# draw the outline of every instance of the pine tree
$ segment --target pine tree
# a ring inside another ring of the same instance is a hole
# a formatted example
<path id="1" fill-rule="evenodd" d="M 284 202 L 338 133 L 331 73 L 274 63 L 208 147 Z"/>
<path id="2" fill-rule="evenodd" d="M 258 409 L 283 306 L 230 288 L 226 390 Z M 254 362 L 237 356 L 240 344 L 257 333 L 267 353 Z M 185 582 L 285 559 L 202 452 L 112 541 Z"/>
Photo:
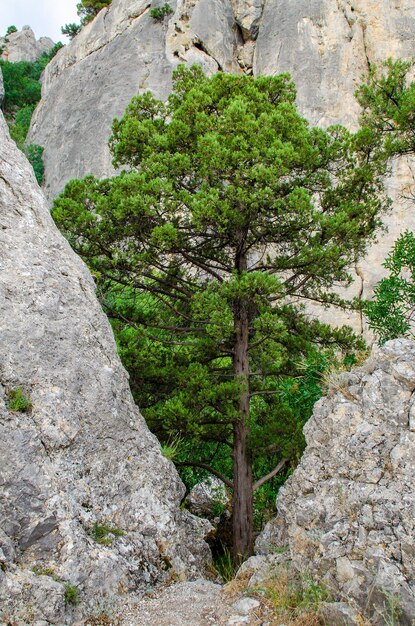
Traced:
<path id="1" fill-rule="evenodd" d="M 253 492 L 255 487 L 251 461 L 257 441 L 252 442 L 253 410 L 256 406 L 255 437 L 259 437 L 263 421 L 268 446 L 278 434 L 278 405 L 266 402 L 278 394 L 274 381 L 296 370 L 299 359 L 314 345 L 350 345 L 351 335 L 346 329 L 334 330 L 307 317 L 301 304 L 307 300 L 324 304 L 340 302 L 333 287 L 350 280 L 348 270 L 372 240 L 386 204 L 382 196 L 381 162 L 376 160 L 371 131 L 366 129 L 354 135 L 339 126 L 326 131 L 311 127 L 295 110 L 295 88 L 287 75 L 256 78 L 219 73 L 208 79 L 197 65 L 189 69 L 179 66 L 175 73 L 173 91 L 166 105 L 147 93 L 134 97 L 122 119 L 114 121 L 110 143 L 115 165 L 126 168 L 118 177 L 100 181 L 91 177 L 69 183 L 63 195 L 55 203 L 53 216 L 78 253 L 86 260 L 101 285 L 110 284 L 140 306 L 117 312 L 145 330 L 154 341 L 177 346 L 183 362 L 189 365 L 174 400 L 164 410 L 163 419 L 181 419 L 194 434 L 210 433 L 231 446 L 233 465 L 233 549 L 237 560 L 251 553 L 253 538 Z"/>

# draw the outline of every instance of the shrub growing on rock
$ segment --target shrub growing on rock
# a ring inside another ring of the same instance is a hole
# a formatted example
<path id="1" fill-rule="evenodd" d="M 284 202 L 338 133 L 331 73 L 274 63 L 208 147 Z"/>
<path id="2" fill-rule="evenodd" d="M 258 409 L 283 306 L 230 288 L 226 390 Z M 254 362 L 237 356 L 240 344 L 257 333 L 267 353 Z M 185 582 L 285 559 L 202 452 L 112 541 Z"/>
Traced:
<path id="1" fill-rule="evenodd" d="M 156 7 L 150 10 L 150 15 L 154 20 L 159 21 L 163 21 L 165 17 L 173 13 L 173 9 L 171 7 L 168 3 L 166 3 L 162 6 L 158 7 Z"/>

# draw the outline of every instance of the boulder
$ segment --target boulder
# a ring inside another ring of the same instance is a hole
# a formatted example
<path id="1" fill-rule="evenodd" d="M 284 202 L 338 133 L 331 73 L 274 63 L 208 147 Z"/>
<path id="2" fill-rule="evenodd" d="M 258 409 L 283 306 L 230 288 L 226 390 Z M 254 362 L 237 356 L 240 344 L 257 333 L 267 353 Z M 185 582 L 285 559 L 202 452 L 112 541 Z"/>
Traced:
<path id="1" fill-rule="evenodd" d="M 99 605 L 103 597 L 115 604 L 124 593 L 141 594 L 150 584 L 173 578 L 191 578 L 201 574 L 209 552 L 202 538 L 204 528 L 197 519 L 179 508 L 185 490 L 172 464 L 162 457 L 157 439 L 150 433 L 131 396 L 127 376 L 118 358 L 113 334 L 94 293 L 94 284 L 89 272 L 54 226 L 43 195 L 36 182 L 31 166 L 9 137 L 6 124 L 0 116 L 0 566 L 0 623 L 32 624 L 42 619 L 52 624 L 69 623 L 72 612 L 84 613 Z"/>
<path id="2" fill-rule="evenodd" d="M 52 49 L 55 44 L 49 37 L 42 37 L 37 41 L 33 30 L 28 26 L 24 26 L 21 31 L 13 32 L 5 38 L 0 38 L 0 46 L 4 49 L 0 58 L 12 62 L 28 61 L 31 62 L 36 61 L 43 53 Z"/>
<path id="3" fill-rule="evenodd" d="M 230 505 L 231 499 L 223 482 L 215 477 L 212 476 L 207 478 L 193 487 L 186 499 L 186 503 L 189 509 L 193 514 L 201 517 L 205 517 L 209 519 L 219 518 L 225 509 Z"/>
<path id="4" fill-rule="evenodd" d="M 329 394 L 315 405 L 313 415 L 304 428 L 307 447 L 298 467 L 279 492 L 277 503 L 280 518 L 286 529 L 293 566 L 300 572 L 307 573 L 326 583 L 341 600 L 347 598 L 368 615 L 374 625 L 387 625 L 393 604 L 397 604 L 401 626 L 412 626 L 415 613 L 415 495 L 413 487 L 415 480 L 415 433 L 410 417 L 415 400 L 415 341 L 398 338 L 373 351 L 371 357 L 361 367 L 334 379 Z M 270 544 L 269 553 L 275 548 Z"/>

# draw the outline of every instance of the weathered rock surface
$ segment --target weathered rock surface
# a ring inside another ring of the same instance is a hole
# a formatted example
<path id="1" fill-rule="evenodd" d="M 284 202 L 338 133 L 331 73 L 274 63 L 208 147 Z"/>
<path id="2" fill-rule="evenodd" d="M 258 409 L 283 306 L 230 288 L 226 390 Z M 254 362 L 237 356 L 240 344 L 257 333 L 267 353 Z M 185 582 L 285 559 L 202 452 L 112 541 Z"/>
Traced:
<path id="1" fill-rule="evenodd" d="M 110 7 L 101 11 L 94 21 L 85 27 L 71 43 L 59 52 L 51 64 L 46 68 L 43 79 L 43 96 L 33 119 L 29 141 L 45 147 L 45 189 L 49 198 L 53 198 L 70 178 L 81 177 L 89 173 L 101 176 L 113 174 L 111 158 L 107 145 L 113 118 L 122 115 L 131 98 L 139 91 L 150 90 L 159 98 L 166 98 L 170 91 L 172 70 L 181 61 L 192 63 L 200 62 L 207 72 L 215 72 L 220 68 L 226 71 L 238 71 L 239 66 L 236 57 L 236 50 L 242 40 L 234 21 L 230 0 L 176 0 L 169 2 L 175 13 L 161 23 L 150 17 L 150 7 L 158 3 L 145 0 L 113 0 Z"/>
<path id="2" fill-rule="evenodd" d="M 415 42 L 415 5 L 410 1 L 340 0 L 336 2 L 329 0 L 266 0 L 255 50 L 254 75 L 290 72 L 297 86 L 298 94 L 297 103 L 302 114 L 314 124 L 324 127 L 338 122 L 353 129 L 357 127 L 359 111 L 354 92 L 367 75 L 369 67 L 388 58 L 412 58 Z M 367 298 L 373 293 L 373 287 L 385 273 L 381 265 L 397 237 L 407 228 L 412 230 L 415 226 L 413 204 L 406 199 L 415 185 L 415 161 L 405 158 L 394 163 L 392 175 L 388 184 L 388 192 L 393 201 L 393 212 L 384 220 L 389 232 L 379 235 L 379 241 L 371 247 L 366 259 L 355 268 L 355 281 L 345 295 Z M 357 315 L 332 311 L 322 318 L 329 322 L 350 323 L 358 330 L 363 330 L 363 320 Z M 321 319 L 321 308 L 315 311 Z"/>
<path id="3" fill-rule="evenodd" d="M 30 165 L 9 137 L 4 118 L 0 119 L 0 560 L 0 623 L 33 624 L 40 620 L 59 625 L 71 623 L 64 597 L 66 581 L 79 587 L 79 612 L 86 612 L 104 597 L 115 604 L 120 593 L 139 592 L 154 582 L 171 576 L 184 578 L 200 574 L 207 551 L 206 544 L 201 540 L 198 520 L 178 508 L 185 491 L 171 463 L 162 457 L 158 443 L 148 430 L 131 397 L 127 377 L 118 358 L 112 332 L 94 294 L 94 284 L 83 262 L 73 253 L 52 222 L 42 193 L 37 185 Z M 31 400 L 29 411 L 12 410 L 9 393 L 18 391 Z M 104 532 L 103 543 L 97 542 L 102 525 L 122 530 L 122 536 Z"/>
<path id="4" fill-rule="evenodd" d="M 219 518 L 225 508 L 229 505 L 231 500 L 229 495 L 223 482 L 215 477 L 211 476 L 196 485 L 190 492 L 186 499 L 186 503 L 189 509 L 193 514 L 201 517 L 205 517 L 209 519 Z"/>
<path id="5" fill-rule="evenodd" d="M 42 37 L 37 41 L 33 30 L 28 26 L 24 26 L 21 31 L 18 31 L 7 36 L 7 42 L 5 37 L 0 38 L 0 46 L 4 49 L 0 58 L 11 62 L 28 61 L 32 62 L 39 58 L 43 52 L 47 52 L 54 46 L 54 42 L 48 37 Z"/>
<path id="6" fill-rule="evenodd" d="M 278 494 L 277 508 L 286 527 L 293 565 L 301 572 L 309 572 L 328 583 L 339 595 L 340 599 L 349 598 L 371 616 L 372 624 L 386 625 L 391 601 L 399 601 L 401 626 L 412 626 L 415 615 L 415 429 L 412 417 L 415 400 L 415 341 L 399 339 L 387 343 L 382 349 L 376 348 L 363 366 L 337 378 L 328 396 L 317 403 L 312 417 L 305 427 L 307 447 L 299 466 Z M 269 545 L 269 553 L 280 546 Z"/>

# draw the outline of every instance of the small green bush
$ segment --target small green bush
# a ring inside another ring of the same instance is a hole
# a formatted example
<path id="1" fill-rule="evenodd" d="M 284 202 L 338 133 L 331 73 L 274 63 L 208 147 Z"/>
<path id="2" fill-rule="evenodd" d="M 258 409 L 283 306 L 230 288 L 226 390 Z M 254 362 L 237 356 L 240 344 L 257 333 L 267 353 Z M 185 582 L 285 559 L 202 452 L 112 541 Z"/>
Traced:
<path id="1" fill-rule="evenodd" d="M 65 592 L 64 596 L 66 604 L 78 605 L 80 601 L 79 600 L 79 591 L 76 585 L 73 584 L 69 582 L 65 584 Z"/>
<path id="2" fill-rule="evenodd" d="M 11 390 L 8 394 L 8 406 L 9 410 L 14 411 L 21 412 L 25 412 L 29 411 L 32 406 L 31 399 L 27 396 L 25 396 L 21 387 L 16 388 L 18 389 Z"/>
<path id="3" fill-rule="evenodd" d="M 182 445 L 184 441 L 182 437 L 176 436 L 177 437 L 170 438 L 166 443 L 162 445 L 161 452 L 164 457 L 170 461 L 173 461 L 177 456 L 181 450 Z"/>
<path id="4" fill-rule="evenodd" d="M 66 36 L 68 36 L 71 41 L 80 31 L 81 29 L 81 24 L 72 23 L 68 23 L 61 27 L 61 33 Z"/>
<path id="5" fill-rule="evenodd" d="M 156 7 L 150 11 L 150 15 L 154 20 L 159 21 L 163 21 L 165 17 L 173 13 L 173 9 L 171 7 L 168 3 L 166 3 L 162 6 L 158 7 Z"/>
<path id="6" fill-rule="evenodd" d="M 225 583 L 228 583 L 235 578 L 236 569 L 234 563 L 231 551 L 226 547 L 222 546 L 222 550 L 220 554 L 215 557 L 214 562 L 214 566 L 217 572 L 221 577 Z"/>
<path id="7" fill-rule="evenodd" d="M 57 575 L 53 568 L 48 567 L 46 568 L 41 568 L 37 566 L 33 566 L 32 569 L 33 573 L 34 573 L 38 576 L 48 576 L 54 580 L 55 582 L 62 583 L 64 582 L 62 578 Z"/>
<path id="8" fill-rule="evenodd" d="M 95 522 L 90 532 L 91 537 L 98 543 L 102 545 L 110 545 L 115 537 L 120 537 L 124 535 L 124 533 L 120 528 L 110 526 L 106 524 L 99 524 Z"/>
<path id="9" fill-rule="evenodd" d="M 6 37 L 11 34 L 17 32 L 17 30 L 16 26 L 12 25 L 8 27 L 6 31 Z"/>

